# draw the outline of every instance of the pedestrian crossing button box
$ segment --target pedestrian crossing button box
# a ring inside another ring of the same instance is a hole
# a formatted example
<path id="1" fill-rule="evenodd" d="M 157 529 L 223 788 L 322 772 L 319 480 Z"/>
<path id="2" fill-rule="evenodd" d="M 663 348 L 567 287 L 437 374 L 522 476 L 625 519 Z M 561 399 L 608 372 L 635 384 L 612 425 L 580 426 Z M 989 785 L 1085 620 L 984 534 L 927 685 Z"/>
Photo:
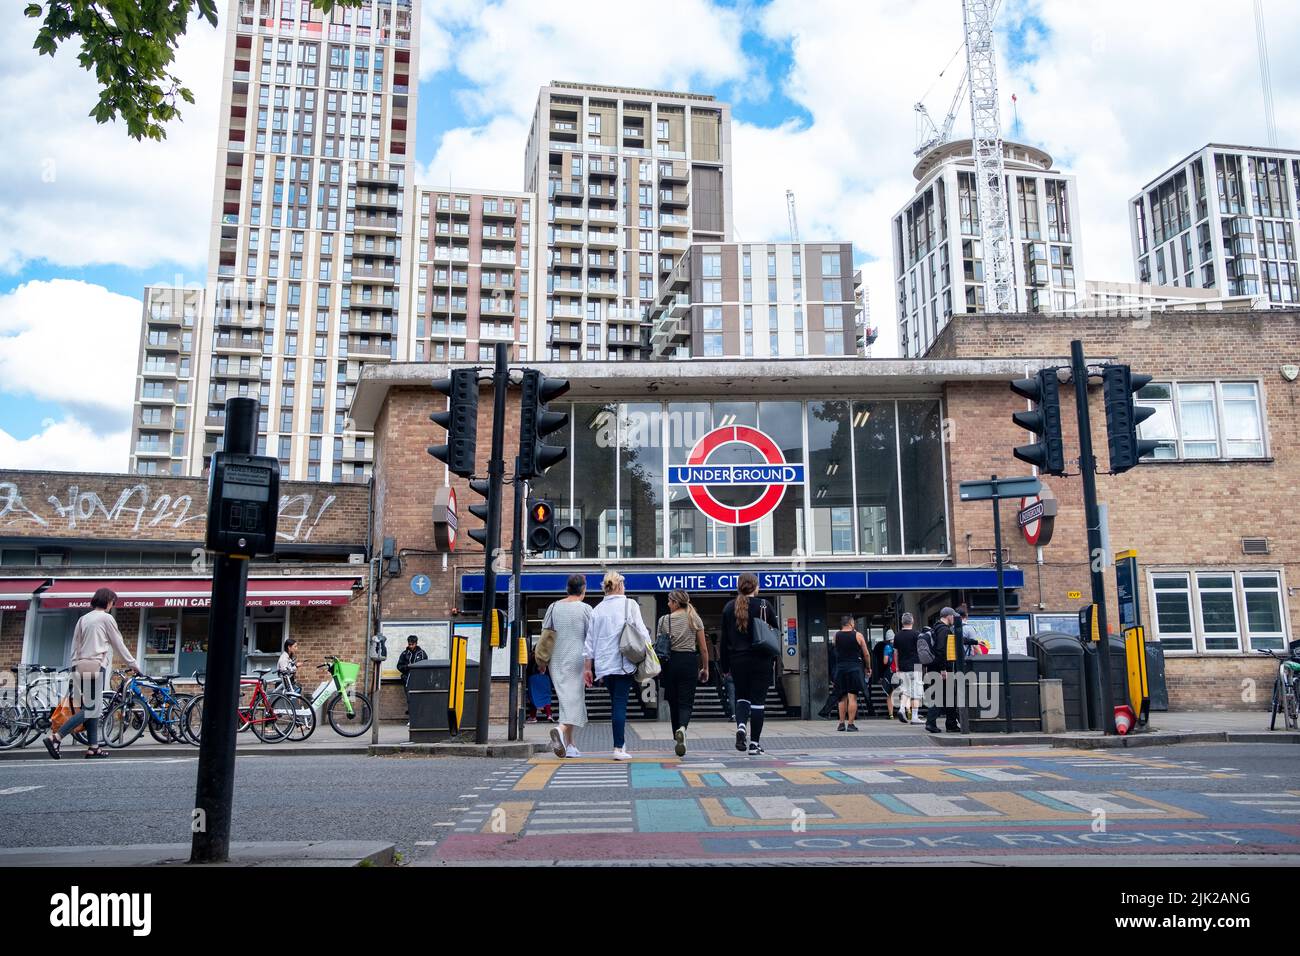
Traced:
<path id="1" fill-rule="evenodd" d="M 206 548 L 211 551 L 234 556 L 275 555 L 279 500 L 279 462 L 275 457 L 219 452 L 212 457 L 209 479 Z"/>

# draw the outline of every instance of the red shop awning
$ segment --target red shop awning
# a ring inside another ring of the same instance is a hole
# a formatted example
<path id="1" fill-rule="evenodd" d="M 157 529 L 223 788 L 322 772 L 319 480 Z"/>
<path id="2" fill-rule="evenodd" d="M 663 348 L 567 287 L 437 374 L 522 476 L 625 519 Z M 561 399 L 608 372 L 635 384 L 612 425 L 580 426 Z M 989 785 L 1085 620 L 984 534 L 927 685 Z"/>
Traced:
<path id="1" fill-rule="evenodd" d="M 157 578 L 113 579 L 66 578 L 57 580 L 41 596 L 41 607 L 48 609 L 89 609 L 91 596 L 101 587 L 107 587 L 117 594 L 116 608 L 206 608 L 210 606 L 211 580 L 206 578 Z M 281 578 L 252 578 L 248 582 L 246 606 L 251 607 L 318 607 L 347 605 L 352 596 L 353 588 L 361 582 L 359 578 Z"/>
<path id="2" fill-rule="evenodd" d="M 10 579 L 0 579 L 0 611 L 27 610 L 33 593 L 49 582 L 49 578 L 12 578 Z"/>

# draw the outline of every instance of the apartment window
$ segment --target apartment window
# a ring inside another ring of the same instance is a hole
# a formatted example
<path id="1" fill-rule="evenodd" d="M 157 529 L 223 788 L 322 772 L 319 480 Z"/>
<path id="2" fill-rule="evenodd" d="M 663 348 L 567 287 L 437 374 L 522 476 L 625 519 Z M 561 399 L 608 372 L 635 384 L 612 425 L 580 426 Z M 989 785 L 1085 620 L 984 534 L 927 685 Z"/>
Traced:
<path id="1" fill-rule="evenodd" d="M 702 283 L 702 290 L 703 302 L 722 302 L 722 284 L 720 280 L 707 280 Z"/>
<path id="2" fill-rule="evenodd" d="M 744 279 L 742 283 L 742 297 L 744 302 L 752 302 L 753 296 L 752 279 Z"/>
<path id="3" fill-rule="evenodd" d="M 1262 413 L 1257 382 L 1152 382 L 1138 392 L 1137 403 L 1157 409 L 1155 414 L 1139 425 L 1139 437 L 1160 441 L 1154 455 L 1155 459 L 1174 460 L 1209 458 L 1256 458 L 1265 456 Z"/>
<path id="4" fill-rule="evenodd" d="M 706 278 L 719 278 L 721 275 L 721 254 L 706 254 L 701 257 L 702 267 L 702 275 Z"/>
<path id="5" fill-rule="evenodd" d="M 742 258 L 742 275 L 747 278 L 751 276 L 752 270 L 751 255 L 748 251 L 744 251 Z"/>
<path id="6" fill-rule="evenodd" d="M 768 302 L 776 302 L 778 298 L 777 281 L 775 278 L 769 278 L 768 283 Z"/>
<path id="7" fill-rule="evenodd" d="M 1148 573 L 1155 604 L 1155 622 L 1158 637 L 1167 652 L 1234 653 L 1283 648 L 1287 640 L 1281 593 L 1281 574 L 1273 570 L 1215 570 L 1152 571 Z"/>
<path id="8" fill-rule="evenodd" d="M 823 279 L 822 299 L 826 302 L 836 302 L 843 301 L 842 287 L 840 279 L 832 278 Z"/>
<path id="9" fill-rule="evenodd" d="M 840 253 L 822 253 L 822 276 L 841 276 L 841 257 Z"/>
<path id="10" fill-rule="evenodd" d="M 703 329 L 706 331 L 721 331 L 722 327 L 722 311 L 721 307 L 710 307 L 702 309 L 702 317 Z"/>

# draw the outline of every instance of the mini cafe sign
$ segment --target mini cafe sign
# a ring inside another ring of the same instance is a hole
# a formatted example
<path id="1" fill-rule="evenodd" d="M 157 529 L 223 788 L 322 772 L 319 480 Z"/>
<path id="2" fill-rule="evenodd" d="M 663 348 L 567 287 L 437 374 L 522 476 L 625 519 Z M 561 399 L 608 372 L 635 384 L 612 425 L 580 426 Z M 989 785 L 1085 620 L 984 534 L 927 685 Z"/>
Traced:
<path id="1" fill-rule="evenodd" d="M 1052 537 L 1055 517 L 1057 513 L 1057 501 L 1048 487 L 1043 485 L 1040 494 L 1021 499 L 1021 508 L 1018 514 L 1018 523 L 1029 545 L 1042 546 L 1049 544 Z"/>

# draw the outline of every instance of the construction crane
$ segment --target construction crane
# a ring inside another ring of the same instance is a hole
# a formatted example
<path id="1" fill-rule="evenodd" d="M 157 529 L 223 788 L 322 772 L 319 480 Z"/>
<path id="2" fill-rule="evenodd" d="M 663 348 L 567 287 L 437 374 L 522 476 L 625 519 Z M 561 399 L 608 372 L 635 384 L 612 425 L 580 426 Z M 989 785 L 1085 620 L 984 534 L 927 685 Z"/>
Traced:
<path id="1" fill-rule="evenodd" d="M 985 311 L 989 313 L 1009 313 L 1015 310 L 1015 293 L 1011 243 L 1009 235 L 1008 209 L 993 29 L 996 0 L 963 0 L 963 12 L 968 80 L 972 122 L 972 145 L 976 169 L 978 205 L 980 215 L 985 279 Z"/>
<path id="2" fill-rule="evenodd" d="M 952 131 L 964 97 L 970 72 L 966 68 L 961 75 L 951 100 L 950 105 L 941 125 L 935 123 L 922 99 L 915 102 L 917 144 L 914 154 L 919 157 L 938 145 L 948 142 L 952 137 Z M 963 41 L 938 76 L 943 77 L 952 63 L 963 51 L 966 45 Z M 994 17 L 1001 0 L 994 0 L 992 7 Z"/>
<path id="3" fill-rule="evenodd" d="M 794 194 L 793 190 L 787 188 L 786 195 L 790 235 L 791 242 L 795 244 L 799 244 L 799 237 Z"/>

